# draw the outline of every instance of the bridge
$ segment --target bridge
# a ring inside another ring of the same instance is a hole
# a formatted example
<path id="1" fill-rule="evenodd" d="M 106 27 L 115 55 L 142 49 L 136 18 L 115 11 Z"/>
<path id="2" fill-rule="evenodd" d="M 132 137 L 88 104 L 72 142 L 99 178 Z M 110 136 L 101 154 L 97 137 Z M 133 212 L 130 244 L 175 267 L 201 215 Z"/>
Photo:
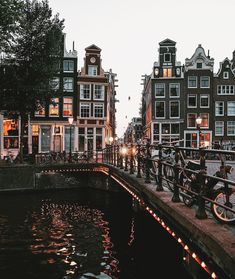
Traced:
<path id="1" fill-rule="evenodd" d="M 112 145 L 101 151 L 94 152 L 84 159 L 77 161 L 70 158 L 69 162 L 50 162 L 46 164 L 38 164 L 32 168 L 35 175 L 39 174 L 72 173 L 84 173 L 89 172 L 100 173 L 109 179 L 109 183 L 115 182 L 132 196 L 135 210 L 145 210 L 181 245 L 184 251 L 183 259 L 187 268 L 193 272 L 195 278 L 199 278 L 200 270 L 206 271 L 211 278 L 235 279 L 235 248 L 234 235 L 235 231 L 234 220 L 235 216 L 234 191 L 235 184 L 232 174 L 225 172 L 220 176 L 214 175 L 213 170 L 214 166 L 221 171 L 227 169 L 227 160 L 233 166 L 231 159 L 235 158 L 235 152 L 229 151 L 214 150 L 201 148 L 197 149 L 163 145 L 151 146 L 147 143 L 145 146 L 123 145 L 118 146 Z M 208 181 L 212 181 L 219 185 L 219 193 L 230 200 L 222 204 L 220 199 L 215 200 L 213 195 L 208 195 Z M 195 177 L 199 182 L 200 188 L 196 190 L 191 187 L 187 186 L 188 181 L 181 174 L 186 173 L 190 178 Z M 221 216 L 212 215 L 210 204 L 217 208 L 217 212 L 221 212 Z M 192 196 L 196 202 L 189 206 Z M 37 188 L 36 181 L 33 187 Z"/>

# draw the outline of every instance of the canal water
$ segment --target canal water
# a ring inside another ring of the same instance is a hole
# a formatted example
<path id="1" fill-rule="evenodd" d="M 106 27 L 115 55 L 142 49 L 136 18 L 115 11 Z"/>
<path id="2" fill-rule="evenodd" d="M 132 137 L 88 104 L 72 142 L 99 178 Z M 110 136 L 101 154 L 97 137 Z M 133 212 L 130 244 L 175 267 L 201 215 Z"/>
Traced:
<path id="1" fill-rule="evenodd" d="M 65 190 L 64 191 L 37 193 L 23 193 L 0 196 L 0 279 L 7 279 L 19 278 L 28 279 L 67 279 L 71 278 L 82 279 L 90 279 L 94 278 L 105 279 L 113 278 L 122 279 L 161 279 L 176 278 L 191 279 L 182 266 L 182 249 L 171 236 L 166 233 L 151 216 L 146 213 L 135 213 L 132 209 L 132 198 L 125 193 L 111 193 L 90 189 Z"/>

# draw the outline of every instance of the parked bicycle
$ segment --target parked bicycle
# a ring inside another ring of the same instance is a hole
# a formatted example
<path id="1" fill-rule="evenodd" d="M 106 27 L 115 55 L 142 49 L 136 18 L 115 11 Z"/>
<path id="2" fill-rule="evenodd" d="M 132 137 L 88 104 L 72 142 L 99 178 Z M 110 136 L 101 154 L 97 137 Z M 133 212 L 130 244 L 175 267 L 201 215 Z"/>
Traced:
<path id="1" fill-rule="evenodd" d="M 224 161 L 222 161 L 222 164 L 218 170 L 211 177 L 206 177 L 205 182 L 205 199 L 206 203 L 209 207 L 213 215 L 218 221 L 222 223 L 235 224 L 235 189 L 226 182 L 224 182 L 224 186 L 222 185 L 220 180 L 216 178 L 228 179 L 228 174 L 232 174 L 231 173 L 233 169 L 231 165 L 226 165 Z M 197 173 L 195 175 L 195 172 L 200 170 L 201 168 L 200 164 L 192 161 L 188 161 L 185 166 L 185 168 L 181 171 L 180 176 L 179 182 L 183 187 L 180 193 L 182 197 L 184 203 L 189 207 L 197 203 L 197 196 L 201 189 L 201 182 Z M 195 171 L 191 172 L 190 170 Z"/>

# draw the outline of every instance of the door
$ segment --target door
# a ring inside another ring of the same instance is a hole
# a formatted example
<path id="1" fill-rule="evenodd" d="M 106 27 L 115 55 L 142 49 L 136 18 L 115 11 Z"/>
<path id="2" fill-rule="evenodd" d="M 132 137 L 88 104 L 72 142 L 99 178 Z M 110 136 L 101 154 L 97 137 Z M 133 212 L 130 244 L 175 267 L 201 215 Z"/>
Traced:
<path id="1" fill-rule="evenodd" d="M 54 151 L 57 152 L 61 152 L 61 143 L 62 145 L 61 139 L 61 135 L 54 135 Z"/>

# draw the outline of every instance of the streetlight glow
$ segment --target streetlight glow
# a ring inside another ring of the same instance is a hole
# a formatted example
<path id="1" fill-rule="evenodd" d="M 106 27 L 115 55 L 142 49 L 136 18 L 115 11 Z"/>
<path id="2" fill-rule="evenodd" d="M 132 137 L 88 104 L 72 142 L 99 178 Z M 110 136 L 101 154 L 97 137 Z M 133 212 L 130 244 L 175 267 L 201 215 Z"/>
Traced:
<path id="1" fill-rule="evenodd" d="M 201 125 L 202 121 L 202 119 L 200 115 L 196 118 L 196 123 L 197 125 Z"/>
<path id="2" fill-rule="evenodd" d="M 73 117 L 69 117 L 68 120 L 69 124 L 72 125 L 73 123 Z"/>

